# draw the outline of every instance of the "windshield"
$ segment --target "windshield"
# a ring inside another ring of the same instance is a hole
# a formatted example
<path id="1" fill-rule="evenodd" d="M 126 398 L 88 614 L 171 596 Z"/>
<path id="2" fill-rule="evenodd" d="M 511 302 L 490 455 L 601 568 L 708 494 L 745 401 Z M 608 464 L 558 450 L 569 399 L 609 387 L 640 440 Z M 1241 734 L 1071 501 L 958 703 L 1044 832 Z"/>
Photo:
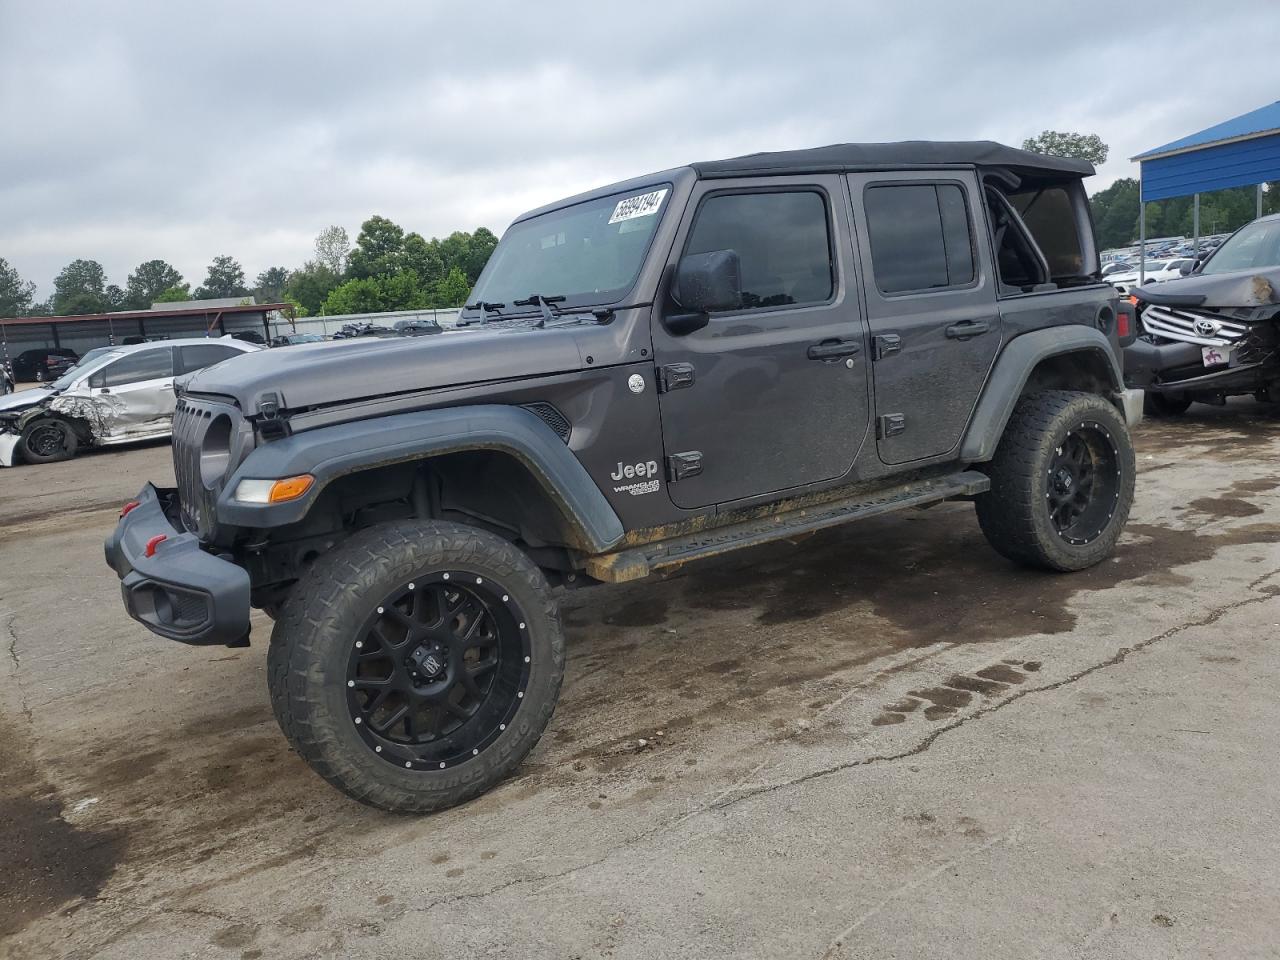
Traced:
<path id="1" fill-rule="evenodd" d="M 118 352 L 107 350 L 100 353 L 96 350 L 86 354 L 83 360 L 47 386 L 51 390 L 67 390 L 71 384 L 120 356 Z"/>
<path id="2" fill-rule="evenodd" d="M 506 232 L 479 278 L 471 300 L 507 304 L 504 313 L 512 312 L 515 300 L 528 298 L 531 294 L 566 297 L 560 307 L 616 302 L 634 283 L 670 192 L 670 187 L 647 188 L 580 203 L 516 223 Z"/>
<path id="3" fill-rule="evenodd" d="M 1202 268 L 1201 274 L 1220 274 L 1254 269 L 1280 266 L 1280 220 L 1272 219 L 1250 223 L 1219 246 Z"/>

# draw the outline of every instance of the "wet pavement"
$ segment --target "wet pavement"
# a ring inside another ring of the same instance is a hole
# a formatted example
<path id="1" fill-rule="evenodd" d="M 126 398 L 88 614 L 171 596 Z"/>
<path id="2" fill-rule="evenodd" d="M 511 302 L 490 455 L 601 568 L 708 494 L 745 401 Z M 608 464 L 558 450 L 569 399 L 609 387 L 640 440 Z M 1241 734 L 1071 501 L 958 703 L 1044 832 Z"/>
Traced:
<path id="1" fill-rule="evenodd" d="M 0 955 L 21 958 L 322 957 L 1015 957 L 1272 956 L 1280 907 L 1280 786 L 1271 773 L 1280 726 L 1280 412 L 1246 402 L 1141 427 L 1137 505 L 1117 557 L 1081 574 L 1054 576 L 1014 568 L 985 545 L 969 505 L 953 504 L 882 518 L 688 567 L 664 578 L 570 593 L 562 601 L 571 651 L 562 702 L 543 740 L 514 778 L 473 803 L 432 817 L 395 816 L 364 809 L 331 790 L 291 753 L 271 718 L 263 671 L 269 622 L 258 618 L 250 650 L 188 648 L 153 637 L 126 617 L 100 547 L 121 503 L 147 479 L 171 478 L 166 444 L 94 453 L 67 463 L 0 471 L 0 743 Z"/>

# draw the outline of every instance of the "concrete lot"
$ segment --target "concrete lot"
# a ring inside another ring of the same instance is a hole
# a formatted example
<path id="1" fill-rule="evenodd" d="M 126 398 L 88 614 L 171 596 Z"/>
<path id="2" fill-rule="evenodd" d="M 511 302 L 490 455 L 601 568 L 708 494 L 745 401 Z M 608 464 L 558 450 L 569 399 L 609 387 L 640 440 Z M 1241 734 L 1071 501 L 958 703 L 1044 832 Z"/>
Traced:
<path id="1" fill-rule="evenodd" d="M 100 547 L 121 502 L 147 478 L 170 479 L 167 445 L 94 454 L 64 464 L 0 471 L 0 743 L 0 954 L 16 958 L 345 957 L 671 958 L 748 957 L 868 958 L 1241 957 L 1280 956 L 1280 781 L 1275 774 L 1280 715 L 1280 414 L 1245 402 L 1140 429 L 1138 505 L 1117 558 L 1083 574 L 1055 577 L 1014 569 L 987 547 L 966 504 L 882 519 L 690 568 L 669 578 L 575 594 L 565 600 L 571 655 L 562 703 L 545 738 L 516 777 L 475 803 L 431 818 L 389 816 L 352 804 L 318 779 L 289 751 L 271 718 L 263 674 L 268 622 L 257 621 L 251 650 L 188 649 L 153 637 L 125 617 Z"/>

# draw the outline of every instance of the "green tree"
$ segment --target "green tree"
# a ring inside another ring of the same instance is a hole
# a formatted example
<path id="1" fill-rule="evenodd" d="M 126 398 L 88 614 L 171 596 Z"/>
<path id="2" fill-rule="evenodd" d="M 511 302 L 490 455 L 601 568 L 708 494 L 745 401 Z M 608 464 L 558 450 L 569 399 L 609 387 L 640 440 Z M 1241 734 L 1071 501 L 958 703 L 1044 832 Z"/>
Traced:
<path id="1" fill-rule="evenodd" d="M 1046 130 L 1036 136 L 1025 139 L 1022 144 L 1023 149 L 1042 154 L 1087 160 L 1096 166 L 1105 162 L 1109 153 L 1108 146 L 1095 134 L 1084 134 L 1073 132 Z"/>
<path id="2" fill-rule="evenodd" d="M 474 285 L 484 267 L 487 263 L 498 242 L 497 236 L 484 227 L 478 227 L 471 236 L 466 262 L 463 266 L 468 280 Z"/>
<path id="3" fill-rule="evenodd" d="M 246 296 L 249 292 L 245 286 L 245 276 L 242 266 L 233 258 L 226 255 L 215 256 L 209 267 L 206 279 L 195 292 L 195 299 L 206 299 L 240 297 Z"/>
<path id="4" fill-rule="evenodd" d="M 291 273 L 283 293 L 285 297 L 300 304 L 312 315 L 320 313 L 328 296 L 341 281 L 341 277 L 326 266 L 316 261 L 308 261 L 303 267 Z"/>
<path id="5" fill-rule="evenodd" d="M 426 286 L 432 284 L 444 277 L 445 270 L 438 248 L 438 242 L 428 242 L 419 233 L 412 232 L 405 237 L 402 251 L 404 268 L 414 272 Z"/>
<path id="6" fill-rule="evenodd" d="M 1097 241 L 1100 249 L 1105 249 L 1126 246 L 1136 237 L 1139 209 L 1138 181 L 1131 178 L 1122 178 L 1103 190 L 1097 192 L 1090 199 L 1091 208 Z"/>
<path id="7" fill-rule="evenodd" d="M 189 283 L 180 283 L 163 290 L 152 299 L 152 303 L 161 303 L 182 302 L 191 300 L 190 287 Z"/>
<path id="8" fill-rule="evenodd" d="M 381 312 L 400 310 L 420 309 L 430 305 L 428 296 L 416 274 L 406 269 L 395 274 L 351 279 L 336 287 L 329 295 L 324 305 L 324 313 L 330 315 Z"/>
<path id="9" fill-rule="evenodd" d="M 255 285 L 254 292 L 261 303 L 279 302 L 289 278 L 289 271 L 284 267 L 272 267 L 259 273 Z"/>
<path id="10" fill-rule="evenodd" d="M 459 266 L 455 265 L 451 268 L 446 276 L 436 284 L 433 293 L 431 306 L 439 307 L 461 307 L 470 292 L 472 286 L 467 277 Z"/>
<path id="11" fill-rule="evenodd" d="M 14 317 L 26 314 L 32 308 L 36 287 L 34 282 L 23 281 L 17 269 L 11 266 L 5 258 L 0 258 L 0 317 Z"/>
<path id="12" fill-rule="evenodd" d="M 128 308 L 128 296 L 125 290 L 116 284 L 109 284 L 105 287 L 104 296 L 108 309 L 112 311 L 120 311 Z"/>
<path id="13" fill-rule="evenodd" d="M 53 309 L 57 315 L 75 315 L 105 312 L 111 307 L 106 296 L 106 286 L 105 273 L 101 264 L 94 260 L 77 259 L 63 268 L 54 281 Z"/>
<path id="14" fill-rule="evenodd" d="M 131 309 L 142 310 L 148 309 L 161 293 L 182 283 L 183 278 L 177 269 L 162 259 L 153 259 L 140 264 L 128 277 L 126 282 L 127 304 Z"/>
<path id="15" fill-rule="evenodd" d="M 374 215 L 363 223 L 355 247 L 349 258 L 349 274 L 356 279 L 377 276 L 389 276 L 403 269 L 404 230 L 398 225 L 379 215 Z"/>
<path id="16" fill-rule="evenodd" d="M 347 269 L 351 248 L 347 231 L 341 226 L 334 225 L 326 228 L 316 237 L 315 244 L 316 263 L 326 268 L 336 277 L 341 277 Z"/>

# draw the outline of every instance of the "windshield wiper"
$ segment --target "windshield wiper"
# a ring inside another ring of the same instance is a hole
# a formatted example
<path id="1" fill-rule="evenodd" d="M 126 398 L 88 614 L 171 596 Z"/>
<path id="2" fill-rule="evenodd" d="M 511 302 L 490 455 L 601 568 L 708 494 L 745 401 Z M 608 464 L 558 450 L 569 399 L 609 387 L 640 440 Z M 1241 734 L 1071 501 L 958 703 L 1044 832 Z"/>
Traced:
<path id="1" fill-rule="evenodd" d="M 513 301 L 513 306 L 538 306 L 541 311 L 544 324 L 552 322 L 559 314 L 559 309 L 553 309 L 553 304 L 562 302 L 567 299 L 564 295 L 548 296 L 532 293 L 526 299 Z"/>
<path id="2" fill-rule="evenodd" d="M 481 311 L 481 316 L 480 320 L 481 326 L 487 322 L 489 313 L 493 313 L 501 319 L 502 315 L 499 311 L 507 305 L 501 302 L 488 302 L 480 300 L 473 304 L 464 304 L 464 309 L 471 310 L 473 309 Z"/>

